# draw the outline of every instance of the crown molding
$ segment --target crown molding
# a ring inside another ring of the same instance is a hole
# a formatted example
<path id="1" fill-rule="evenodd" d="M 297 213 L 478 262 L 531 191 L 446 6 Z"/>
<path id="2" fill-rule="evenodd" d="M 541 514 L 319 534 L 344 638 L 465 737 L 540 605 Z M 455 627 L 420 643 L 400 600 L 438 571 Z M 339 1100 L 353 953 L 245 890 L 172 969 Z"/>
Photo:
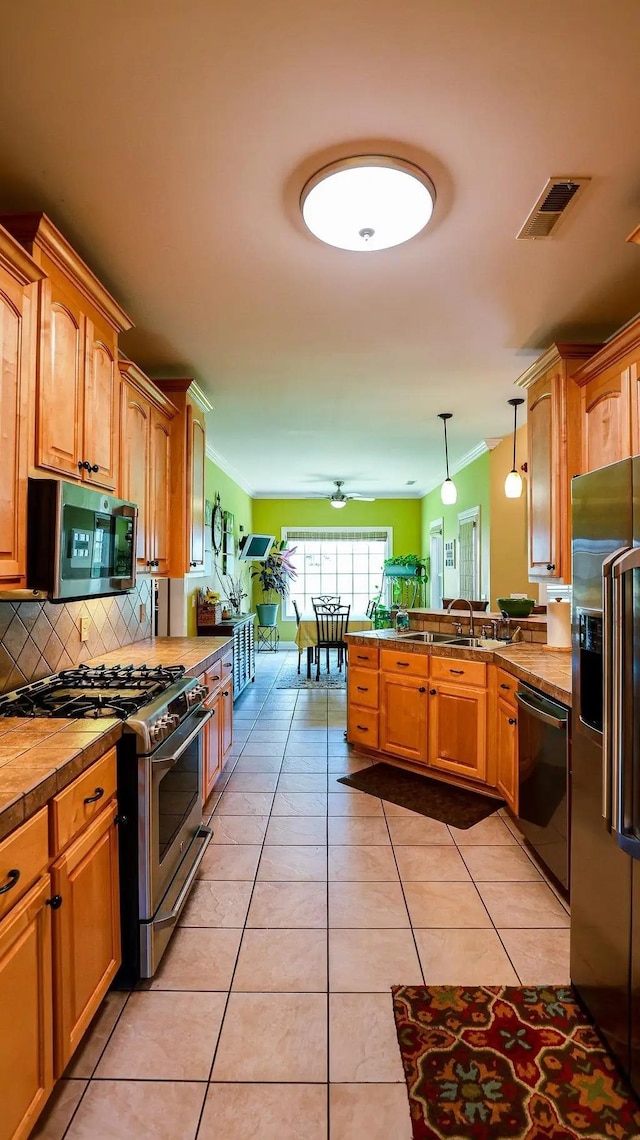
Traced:
<path id="1" fill-rule="evenodd" d="M 496 448 L 502 441 L 504 437 L 488 437 L 477 444 L 454 463 L 450 464 L 450 474 L 456 474 L 458 473 L 484 454 Z M 431 484 L 423 493 L 420 497 L 423 497 L 441 485 L 443 479 L 438 479 L 436 482 Z"/>
<path id="2" fill-rule="evenodd" d="M 210 460 L 227 475 L 248 495 L 252 498 L 258 497 L 251 487 L 238 471 L 219 453 L 207 441 L 205 450 L 206 456 Z"/>
<path id="3" fill-rule="evenodd" d="M 322 502 L 324 500 L 329 501 L 329 496 L 318 492 L 295 492 L 274 490 L 276 491 L 259 491 L 253 493 L 253 498 L 260 499 L 305 500 Z M 401 492 L 390 490 L 375 491 L 373 497 L 375 501 L 387 499 L 419 500 L 424 496 L 424 492 L 419 490 L 411 492 Z M 347 502 L 359 502 L 356 498 Z"/>

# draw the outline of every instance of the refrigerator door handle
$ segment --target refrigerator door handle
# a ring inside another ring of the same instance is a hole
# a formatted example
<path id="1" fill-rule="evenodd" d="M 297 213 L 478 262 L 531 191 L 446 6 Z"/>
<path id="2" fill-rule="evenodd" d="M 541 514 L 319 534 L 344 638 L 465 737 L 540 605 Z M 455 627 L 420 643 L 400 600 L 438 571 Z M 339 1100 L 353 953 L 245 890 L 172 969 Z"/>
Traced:
<path id="1" fill-rule="evenodd" d="M 613 816 L 613 772 L 615 764 L 614 756 L 617 755 L 615 743 L 616 721 L 614 698 L 614 658 L 616 641 L 614 617 L 613 584 L 613 565 L 630 550 L 626 545 L 617 549 L 604 560 L 602 566 L 603 636 L 603 738 L 602 791 L 602 816 L 611 830 Z"/>
<path id="2" fill-rule="evenodd" d="M 640 858 L 640 839 L 625 831 L 625 753 L 626 749 L 624 727 L 625 707 L 624 703 L 625 633 L 624 576 L 640 567 L 640 547 L 635 547 L 621 555 L 614 563 L 612 569 L 612 615 L 614 635 L 613 643 L 612 694 L 612 710 L 614 727 L 612 745 L 612 829 L 616 834 L 619 846 L 634 858 Z"/>

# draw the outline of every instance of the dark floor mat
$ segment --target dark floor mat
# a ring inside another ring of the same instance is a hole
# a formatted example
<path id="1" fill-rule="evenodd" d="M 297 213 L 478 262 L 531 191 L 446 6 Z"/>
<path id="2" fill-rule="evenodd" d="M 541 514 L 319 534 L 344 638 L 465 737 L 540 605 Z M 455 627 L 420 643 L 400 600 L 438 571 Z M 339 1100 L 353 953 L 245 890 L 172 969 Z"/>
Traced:
<path id="1" fill-rule="evenodd" d="M 399 805 L 448 825 L 462 829 L 468 829 L 490 815 L 503 805 L 503 801 L 460 788 L 384 763 L 379 763 L 342 778 L 338 781 L 358 790 Z"/>

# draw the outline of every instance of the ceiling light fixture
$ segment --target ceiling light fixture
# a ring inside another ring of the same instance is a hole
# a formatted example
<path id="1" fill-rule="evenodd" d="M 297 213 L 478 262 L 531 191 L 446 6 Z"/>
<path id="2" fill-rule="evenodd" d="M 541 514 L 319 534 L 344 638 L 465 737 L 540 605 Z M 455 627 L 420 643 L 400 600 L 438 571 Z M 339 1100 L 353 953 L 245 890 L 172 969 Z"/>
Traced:
<path id="1" fill-rule="evenodd" d="M 335 499 L 331 498 L 330 501 L 330 505 L 335 509 L 341 509 L 345 507 L 347 500 L 345 499 Z"/>
<path id="2" fill-rule="evenodd" d="M 443 421 L 444 429 L 445 456 L 446 466 L 446 478 L 441 487 L 441 500 L 444 505 L 454 505 L 457 499 L 457 490 L 455 485 L 449 474 L 448 446 L 447 433 L 447 421 L 452 418 L 452 413 L 439 413 L 438 417 Z"/>
<path id="3" fill-rule="evenodd" d="M 506 498 L 516 499 L 521 497 L 523 487 L 521 475 L 516 468 L 516 442 L 517 420 L 517 410 L 520 405 L 524 403 L 524 398 L 512 398 L 507 401 L 514 409 L 513 448 L 513 455 L 512 468 L 505 478 L 504 490 Z"/>
<path id="4" fill-rule="evenodd" d="M 370 252 L 396 246 L 417 235 L 431 219 L 436 196 L 434 185 L 426 173 L 407 160 L 383 155 L 361 155 L 339 160 L 324 167 L 308 180 L 301 193 L 300 206 L 303 218 L 310 231 L 323 242 L 344 250 Z"/>

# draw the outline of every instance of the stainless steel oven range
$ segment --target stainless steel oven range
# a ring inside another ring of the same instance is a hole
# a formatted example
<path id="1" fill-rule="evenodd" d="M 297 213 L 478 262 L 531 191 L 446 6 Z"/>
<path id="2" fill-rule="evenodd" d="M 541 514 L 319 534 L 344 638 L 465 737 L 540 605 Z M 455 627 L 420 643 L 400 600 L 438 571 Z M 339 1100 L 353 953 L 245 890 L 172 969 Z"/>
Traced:
<path id="1" fill-rule="evenodd" d="M 203 764 L 203 730 L 213 714 L 202 706 L 208 691 L 194 678 L 184 677 L 184 667 L 129 666 L 69 669 L 0 698 L 0 716 L 91 718 L 117 717 L 123 721 L 123 736 L 118 745 L 118 806 L 123 964 L 118 979 L 124 986 L 154 974 L 194 882 L 201 860 L 213 833 L 202 822 Z"/>

